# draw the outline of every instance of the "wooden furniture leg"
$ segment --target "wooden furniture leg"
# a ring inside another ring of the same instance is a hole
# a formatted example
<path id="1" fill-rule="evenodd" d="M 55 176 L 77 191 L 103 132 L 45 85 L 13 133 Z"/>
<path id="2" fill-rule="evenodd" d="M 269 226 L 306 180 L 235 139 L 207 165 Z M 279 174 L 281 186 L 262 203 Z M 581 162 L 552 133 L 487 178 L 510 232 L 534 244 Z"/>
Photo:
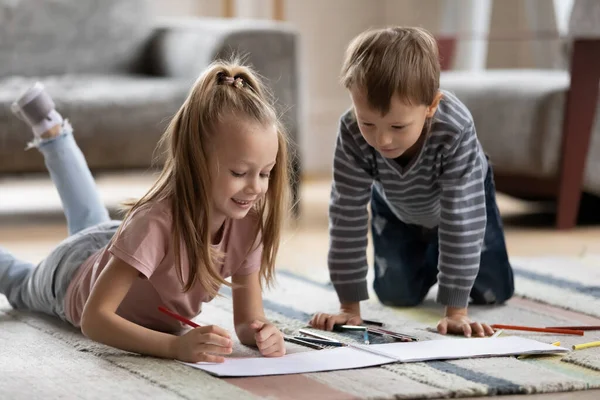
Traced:
<path id="1" fill-rule="evenodd" d="M 571 62 L 571 83 L 566 100 L 560 163 L 557 210 L 557 219 L 556 223 L 558 229 L 570 229 L 576 225 L 583 186 L 583 182 L 587 157 L 598 99 L 598 87 L 600 76 L 600 39 L 578 39 L 573 42 L 573 46 Z"/>
<path id="2" fill-rule="evenodd" d="M 436 39 L 438 43 L 441 70 L 446 71 L 451 69 L 455 53 L 457 39 L 452 36 L 437 36 Z"/>

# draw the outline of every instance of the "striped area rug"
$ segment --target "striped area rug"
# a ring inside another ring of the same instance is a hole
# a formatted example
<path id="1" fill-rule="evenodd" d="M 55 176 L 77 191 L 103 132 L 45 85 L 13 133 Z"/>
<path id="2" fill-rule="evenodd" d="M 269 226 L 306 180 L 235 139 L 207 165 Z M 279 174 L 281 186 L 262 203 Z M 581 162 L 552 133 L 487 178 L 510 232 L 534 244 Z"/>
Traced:
<path id="1" fill-rule="evenodd" d="M 515 257 L 511 259 L 515 275 L 515 288 L 518 295 L 529 299 L 600 318 L 600 255 L 592 254 L 579 257 Z M 574 352 L 564 357 L 563 361 L 569 362 L 589 368 L 600 371 L 600 351 L 591 351 L 587 350 Z"/>
<path id="2" fill-rule="evenodd" d="M 521 296 L 594 316 L 600 317 L 600 255 L 588 255 L 583 257 L 515 257 L 511 259 L 515 274 L 516 292 Z"/>
<path id="3" fill-rule="evenodd" d="M 591 349 L 560 356 L 531 357 L 519 360 L 513 357 L 491 358 L 390 365 L 355 370 L 268 377 L 220 379 L 176 362 L 134 355 L 91 342 L 73 329 L 46 317 L 12 311 L 3 297 L 0 302 L 0 342 L 3 348 L 0 357 L 0 393 L 10 394 L 9 398 L 59 397 L 100 398 L 106 397 L 184 399 L 200 398 L 221 399 L 241 398 L 302 399 L 342 399 L 373 398 L 392 399 L 491 396 L 495 395 L 558 392 L 600 388 L 600 374 L 589 361 L 600 355 L 600 349 Z M 287 333 L 292 334 L 305 325 L 311 314 L 317 311 L 334 311 L 337 307 L 337 299 L 325 276 L 304 276 L 280 269 L 276 287 L 266 293 L 264 302 L 267 315 Z M 547 325 L 600 323 L 600 319 L 516 297 L 506 305 L 498 307 L 473 307 L 471 313 L 477 319 L 492 323 Z M 430 298 L 420 307 L 408 309 L 385 308 L 373 297 L 363 305 L 364 317 L 386 322 L 390 328 L 417 336 L 424 340 L 442 337 L 430 330 L 441 316 L 441 310 Z M 208 304 L 196 321 L 217 324 L 233 332 L 231 303 L 228 290 L 222 290 L 223 296 Z M 563 346 L 600 339 L 600 335 L 589 333 L 583 338 L 549 335 L 523 335 L 548 343 L 560 340 Z M 235 355 L 255 355 L 256 351 L 236 344 Z M 289 352 L 315 351 L 289 344 Z M 352 333 L 344 338 L 353 341 Z"/>

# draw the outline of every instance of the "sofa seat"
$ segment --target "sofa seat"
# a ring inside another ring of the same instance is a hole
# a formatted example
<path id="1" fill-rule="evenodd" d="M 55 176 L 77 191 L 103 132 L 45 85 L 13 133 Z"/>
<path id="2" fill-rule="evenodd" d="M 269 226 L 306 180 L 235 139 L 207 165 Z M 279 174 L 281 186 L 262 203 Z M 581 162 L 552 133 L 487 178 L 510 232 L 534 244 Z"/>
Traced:
<path id="1" fill-rule="evenodd" d="M 474 120 L 478 136 L 485 151 L 489 156 L 495 168 L 505 174 L 515 174 L 541 178 L 555 177 L 559 170 L 561 146 L 566 95 L 570 83 L 569 72 L 557 70 L 515 70 L 488 70 L 480 72 L 454 71 L 442 72 L 440 87 L 454 93 L 470 110 Z M 584 181 L 584 190 L 600 195 L 600 125 L 596 117 L 587 162 Z M 600 110 L 597 105 L 597 117 Z"/>
<path id="2" fill-rule="evenodd" d="M 76 139 L 92 169 L 147 168 L 151 163 L 155 147 L 168 122 L 187 96 L 189 89 L 189 82 L 179 79 L 140 76 L 98 75 L 62 75 L 37 78 L 12 77 L 0 79 L 0 126 L 6 127 L 0 134 L 0 158 L 4 167 L 2 172 L 23 172 L 44 171 L 43 159 L 36 151 L 20 152 L 13 149 L 25 148 L 32 135 L 26 124 L 15 117 L 9 110 L 12 102 L 37 80 L 43 82 L 56 104 L 58 111 L 72 123 Z"/>

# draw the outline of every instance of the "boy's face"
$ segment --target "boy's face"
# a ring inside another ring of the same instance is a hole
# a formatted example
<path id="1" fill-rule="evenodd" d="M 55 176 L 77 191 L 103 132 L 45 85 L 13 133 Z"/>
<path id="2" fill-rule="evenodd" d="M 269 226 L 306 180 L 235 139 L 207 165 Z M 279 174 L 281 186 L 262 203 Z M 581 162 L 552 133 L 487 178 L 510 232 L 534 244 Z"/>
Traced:
<path id="1" fill-rule="evenodd" d="M 377 150 L 383 157 L 391 159 L 397 158 L 406 153 L 411 155 L 416 149 L 418 141 L 426 120 L 434 115 L 441 96 L 441 91 L 437 94 L 432 105 L 428 106 L 422 105 L 415 106 L 407 104 L 397 95 L 392 96 L 389 112 L 383 116 L 380 111 L 374 109 L 369 105 L 365 91 L 353 87 L 350 91 L 351 97 L 359 128 L 367 143 Z"/>

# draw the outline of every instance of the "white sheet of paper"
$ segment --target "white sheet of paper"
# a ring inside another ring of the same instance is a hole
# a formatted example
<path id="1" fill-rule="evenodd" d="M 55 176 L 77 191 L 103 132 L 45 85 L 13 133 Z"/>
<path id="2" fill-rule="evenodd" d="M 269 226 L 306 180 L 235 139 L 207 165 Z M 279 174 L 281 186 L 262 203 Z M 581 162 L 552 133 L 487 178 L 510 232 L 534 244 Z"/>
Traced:
<path id="1" fill-rule="evenodd" d="M 366 346 L 362 345 L 356 347 L 367 348 L 388 354 L 403 362 L 412 362 L 438 360 L 460 359 L 465 358 L 518 355 L 523 354 L 538 354 L 568 352 L 568 349 L 520 337 L 513 336 L 497 338 L 464 338 L 441 340 L 433 340 L 417 342 L 383 344 Z"/>
<path id="2" fill-rule="evenodd" d="M 554 346 L 529 339 L 517 337 L 504 337 L 498 338 L 429 340 L 420 342 L 398 343 L 364 346 L 356 346 L 362 348 L 375 350 L 380 353 L 388 354 L 393 358 L 388 358 L 350 347 L 296 353 L 277 358 L 229 358 L 222 364 L 208 363 L 183 363 L 192 367 L 200 369 L 220 377 L 231 377 L 277 375 L 305 373 L 360 368 L 380 365 L 395 362 L 395 359 L 406 362 L 456 359 L 478 357 L 503 356 L 526 354 L 539 354 L 569 352 L 565 348 Z"/>
<path id="3" fill-rule="evenodd" d="M 220 364 L 214 363 L 183 363 L 205 371 L 217 376 L 228 377 L 278 375 L 337 370 L 350 369 L 381 365 L 394 362 L 393 359 L 388 358 L 347 347 L 341 347 L 333 349 L 318 350 L 296 353 L 276 358 L 257 357 L 247 358 L 226 358 L 225 362 Z"/>

